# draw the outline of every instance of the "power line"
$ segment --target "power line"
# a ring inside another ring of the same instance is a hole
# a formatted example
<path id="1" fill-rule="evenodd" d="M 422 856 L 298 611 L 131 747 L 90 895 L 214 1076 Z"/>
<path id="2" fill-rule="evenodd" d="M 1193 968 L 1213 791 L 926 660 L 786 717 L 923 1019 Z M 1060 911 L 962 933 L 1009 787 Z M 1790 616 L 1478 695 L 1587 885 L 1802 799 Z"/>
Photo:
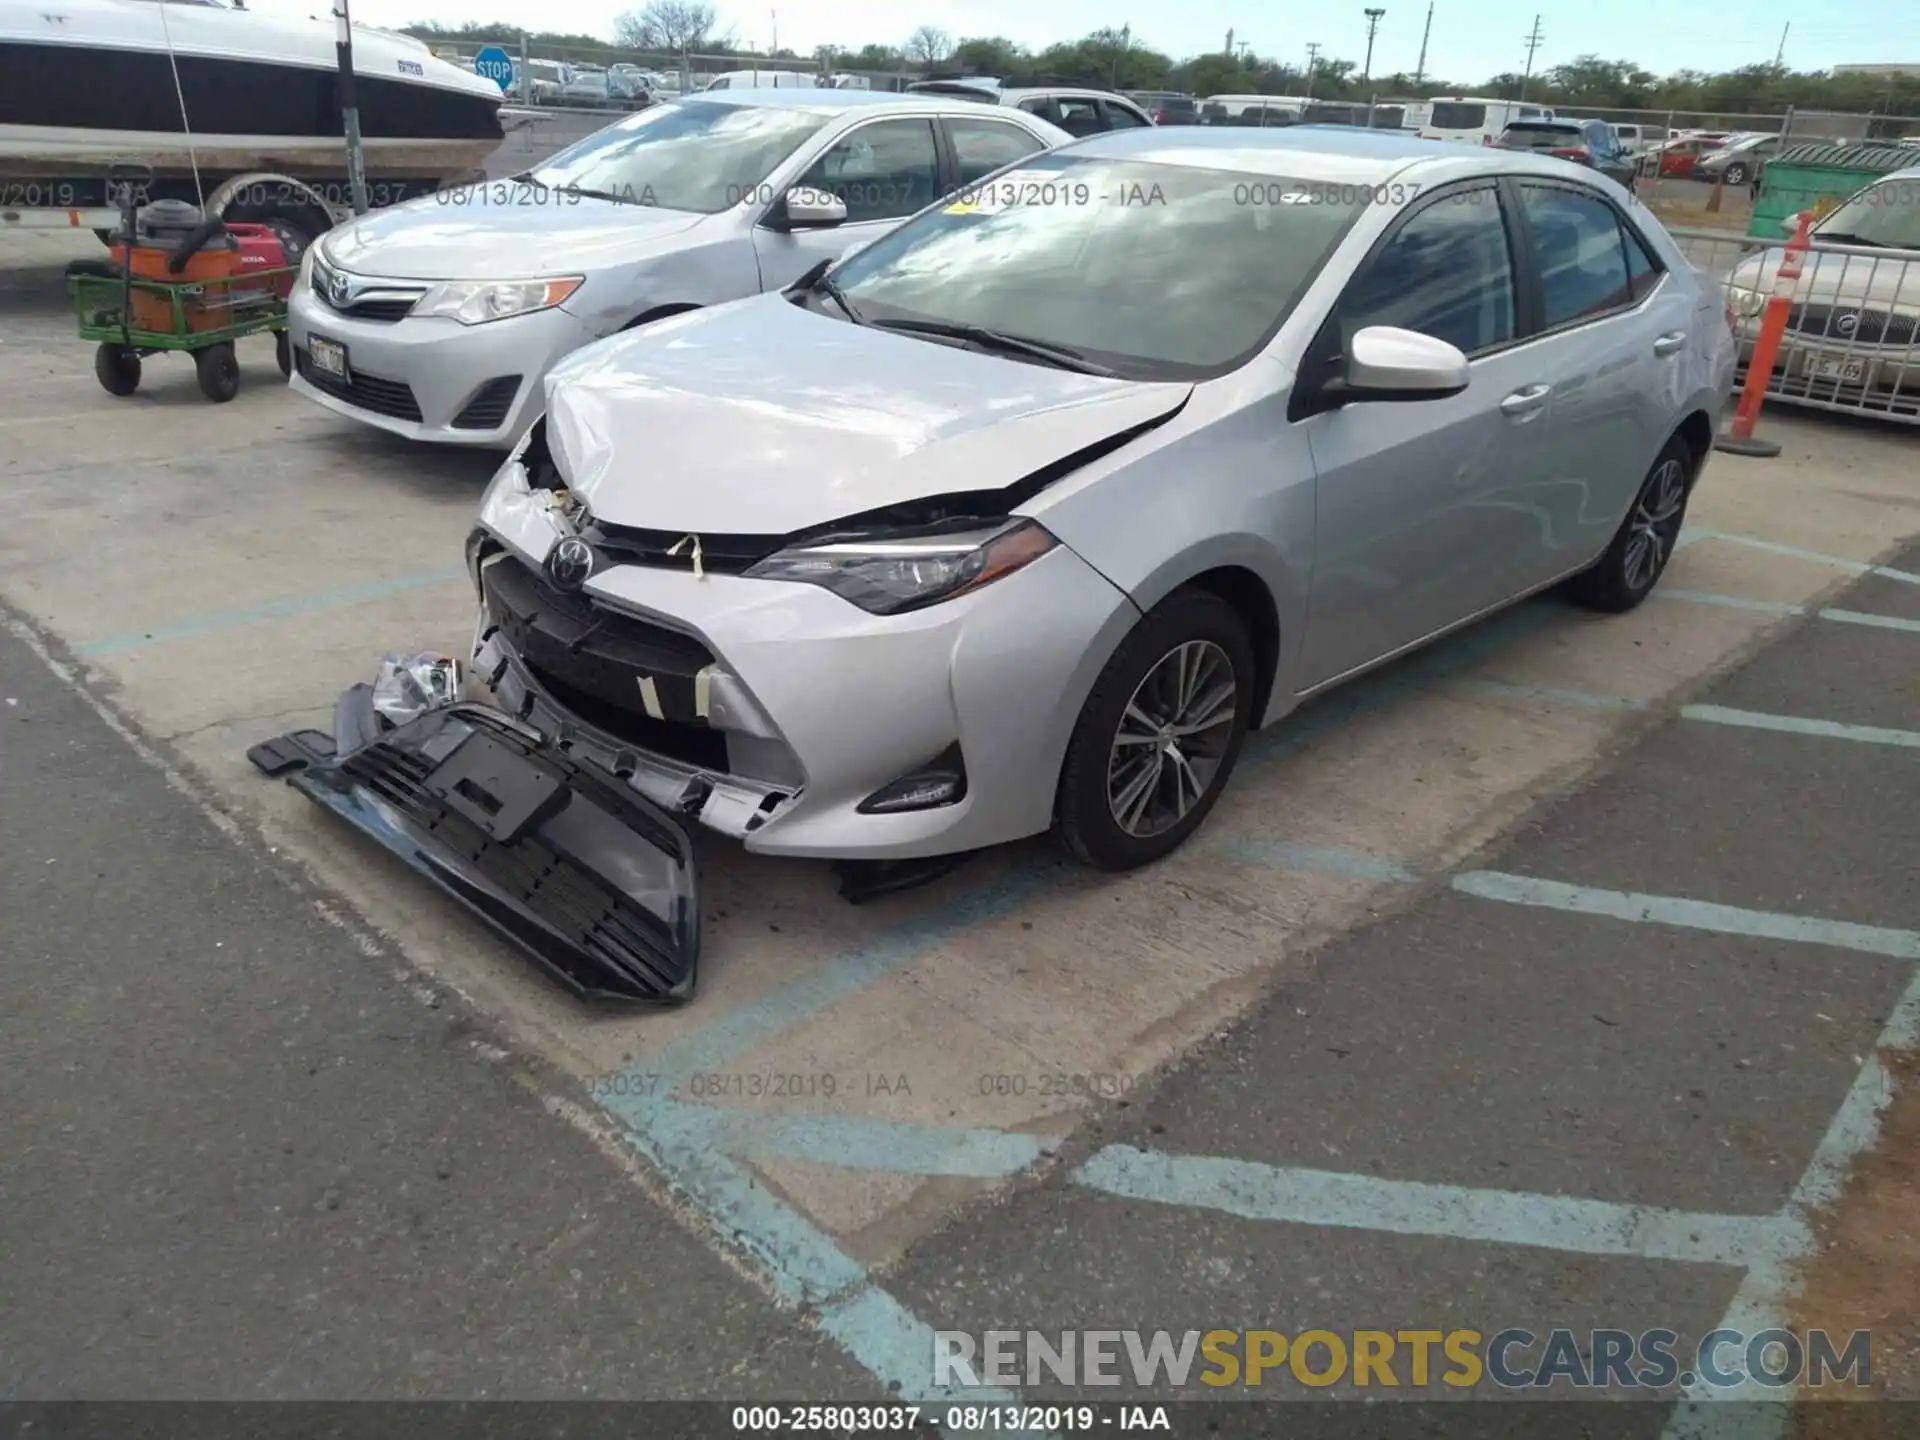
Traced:
<path id="1" fill-rule="evenodd" d="M 1519 101 L 1524 101 L 1530 80 L 1536 52 L 1543 39 L 1540 28 L 1541 16 L 1536 13 L 1532 28 L 1524 39 L 1527 45 L 1527 59 L 1518 97 Z"/>

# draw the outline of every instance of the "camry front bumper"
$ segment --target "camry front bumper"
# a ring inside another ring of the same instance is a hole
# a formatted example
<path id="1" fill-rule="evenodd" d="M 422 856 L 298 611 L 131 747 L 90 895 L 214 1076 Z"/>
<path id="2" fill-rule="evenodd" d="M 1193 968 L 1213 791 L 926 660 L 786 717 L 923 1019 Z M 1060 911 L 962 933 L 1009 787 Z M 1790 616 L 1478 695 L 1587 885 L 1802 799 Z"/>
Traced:
<path id="1" fill-rule="evenodd" d="M 507 712 L 655 801 L 761 852 L 843 859 L 911 859 L 982 848 L 1049 828 L 1061 764 L 1084 700 L 1105 661 L 1139 616 L 1129 598 L 1063 545 L 987 588 L 904 615 L 875 616 L 815 585 L 625 564 L 599 571 L 571 601 L 548 588 L 529 607 L 550 622 L 544 634 L 528 628 L 507 592 L 547 585 L 543 567 L 553 545 L 572 528 L 511 460 L 487 495 L 474 560 L 483 603 L 474 667 Z M 886 814 L 860 809 L 873 793 L 958 748 L 965 792 L 952 803 Z"/>

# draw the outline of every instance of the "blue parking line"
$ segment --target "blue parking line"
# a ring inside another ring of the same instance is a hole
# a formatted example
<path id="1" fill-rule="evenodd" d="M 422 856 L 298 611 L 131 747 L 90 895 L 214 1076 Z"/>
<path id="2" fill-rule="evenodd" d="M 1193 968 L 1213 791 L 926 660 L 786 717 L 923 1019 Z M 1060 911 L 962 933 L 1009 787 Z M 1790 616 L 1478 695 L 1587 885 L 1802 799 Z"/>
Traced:
<path id="1" fill-rule="evenodd" d="M 1806 613 L 1807 606 L 1803 604 L 1661 586 L 1655 589 L 1649 598 L 1737 609 L 1779 615 L 1794 615 Z"/>
<path id="2" fill-rule="evenodd" d="M 1820 610 L 1820 618 L 1836 622 L 1894 630 L 1920 633 L 1920 620 L 1833 608 Z"/>
<path id="3" fill-rule="evenodd" d="M 1688 531 L 1700 540 L 1713 539 L 1764 552 L 1821 564 L 1859 575 L 1873 575 L 1905 583 L 1920 584 L 1920 574 L 1805 549 L 1735 532 L 1726 532 L 1708 528 L 1694 530 L 1690 526 Z"/>
<path id="4" fill-rule="evenodd" d="M 1682 718 L 1701 722 L 1819 737 L 1920 749 L 1920 732 L 1882 727 L 1858 725 L 1703 704 L 1685 705 L 1679 712 Z"/>
<path id="5" fill-rule="evenodd" d="M 77 653 L 90 656 L 123 653 L 152 645 L 234 629 L 258 623 L 307 615 L 367 602 L 403 592 L 465 579 L 465 569 L 456 566 L 275 600 L 244 609 L 188 617 L 143 630 L 123 632 L 74 646 Z"/>
<path id="6" fill-rule="evenodd" d="M 912 1175 L 999 1178 L 1019 1174 L 1051 1150 L 1053 1144 L 1034 1134 L 980 1127 L 948 1127 L 896 1122 L 847 1113 L 836 1114 L 763 1112 L 680 1103 L 671 1124 L 685 1135 L 697 1134 L 727 1153 L 749 1158 L 790 1159 L 860 1170 Z"/>
<path id="7" fill-rule="evenodd" d="M 1453 877 L 1452 889 L 1477 898 L 1633 922 L 1651 923 L 1751 937 L 1827 946 L 1920 961 L 1920 932 L 1746 908 L 1681 898 L 1596 888 L 1501 872 L 1471 871 Z"/>
<path id="8" fill-rule="evenodd" d="M 1778 1216 L 1695 1213 L 1565 1196 L 1474 1188 L 1296 1167 L 1280 1167 L 1235 1158 L 1170 1154 L 1114 1144 L 1097 1152 L 1070 1175 L 1073 1183 L 1122 1198 L 1208 1209 L 1253 1220 L 1508 1244 L 1590 1255 L 1626 1256 L 1721 1265 L 1739 1265 L 1800 1248 L 1805 1231 Z"/>

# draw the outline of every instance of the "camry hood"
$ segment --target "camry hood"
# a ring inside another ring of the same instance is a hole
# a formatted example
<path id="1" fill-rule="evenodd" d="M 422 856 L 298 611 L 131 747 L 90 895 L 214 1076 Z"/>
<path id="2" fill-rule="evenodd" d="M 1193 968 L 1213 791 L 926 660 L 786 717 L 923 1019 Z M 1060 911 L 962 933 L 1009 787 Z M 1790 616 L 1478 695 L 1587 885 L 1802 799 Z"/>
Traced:
<path id="1" fill-rule="evenodd" d="M 328 234 L 321 245 L 327 263 L 363 275 L 395 279 L 436 280 L 519 279 L 587 272 L 636 259 L 709 217 L 696 214 L 593 199 L 501 180 L 434 195 L 366 215 Z"/>
<path id="2" fill-rule="evenodd" d="M 614 525 L 695 532 L 784 534 L 915 499 L 1006 488 L 1041 469 L 1173 414 L 1192 391 L 1185 383 L 1147 383 L 1080 374 L 842 321 L 807 311 L 776 293 L 668 320 L 588 346 L 561 363 L 547 378 L 546 444 L 564 480 L 596 517 Z"/>

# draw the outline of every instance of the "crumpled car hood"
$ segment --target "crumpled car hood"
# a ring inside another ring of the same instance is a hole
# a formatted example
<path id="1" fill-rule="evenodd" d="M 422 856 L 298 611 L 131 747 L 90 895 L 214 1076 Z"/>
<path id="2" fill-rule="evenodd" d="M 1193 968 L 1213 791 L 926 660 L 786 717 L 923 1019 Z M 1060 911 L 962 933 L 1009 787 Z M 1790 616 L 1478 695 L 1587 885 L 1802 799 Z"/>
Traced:
<path id="1" fill-rule="evenodd" d="M 515 279 L 582 273 L 644 257 L 706 218 L 700 215 L 569 195 L 562 191 L 537 192 L 509 181 L 497 181 L 412 201 L 371 213 L 327 234 L 321 248 L 328 263 L 351 272 L 383 278 L 424 280 Z"/>
<path id="2" fill-rule="evenodd" d="M 1075 373 L 840 321 L 804 310 L 776 293 L 671 319 L 590 345 L 562 362 L 548 377 L 546 443 L 568 487 L 602 521 L 622 526 L 715 533 L 788 533 L 912 499 L 1008 487 L 1034 471 L 1177 410 L 1193 388 L 1186 383 L 1144 383 Z"/>

